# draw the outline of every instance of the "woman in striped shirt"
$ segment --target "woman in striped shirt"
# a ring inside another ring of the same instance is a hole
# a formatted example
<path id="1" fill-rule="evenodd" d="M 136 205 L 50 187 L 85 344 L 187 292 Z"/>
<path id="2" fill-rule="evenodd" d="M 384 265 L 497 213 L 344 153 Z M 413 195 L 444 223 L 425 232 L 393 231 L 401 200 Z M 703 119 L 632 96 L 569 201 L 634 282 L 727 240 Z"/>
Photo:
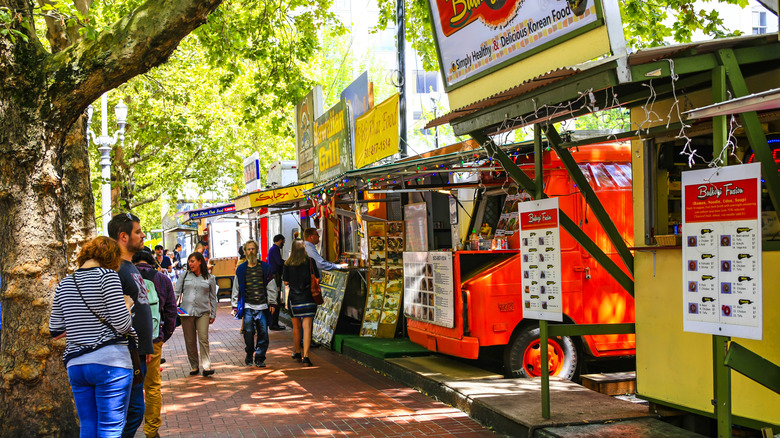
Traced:
<path id="1" fill-rule="evenodd" d="M 120 248 L 114 239 L 100 236 L 85 244 L 77 259 L 78 269 L 60 282 L 56 290 L 49 322 L 50 332 L 55 339 L 66 335 L 66 347 L 64 357 L 81 427 L 80 437 L 109 436 L 121 436 L 125 421 L 132 381 L 133 366 L 128 348 L 128 340 L 135 338 L 129 306 L 132 302 L 125 299 L 117 271 L 121 258 Z"/>

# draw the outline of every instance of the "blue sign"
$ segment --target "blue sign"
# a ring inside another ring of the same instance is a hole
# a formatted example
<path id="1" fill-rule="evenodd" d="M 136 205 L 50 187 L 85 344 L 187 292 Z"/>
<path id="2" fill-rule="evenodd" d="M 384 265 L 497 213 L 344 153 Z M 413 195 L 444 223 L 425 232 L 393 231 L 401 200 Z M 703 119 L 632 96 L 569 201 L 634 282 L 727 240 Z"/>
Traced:
<path id="1" fill-rule="evenodd" d="M 347 87 L 340 95 L 341 99 L 345 100 L 350 108 L 350 126 L 354 129 L 356 119 L 369 110 L 368 81 L 368 76 L 367 72 L 363 72 L 360 76 Z M 354 142 L 352 142 L 351 148 L 354 156 Z M 354 140 L 354 135 L 352 137 Z"/>
<path id="2" fill-rule="evenodd" d="M 214 216 L 220 215 L 232 212 L 235 212 L 235 204 L 230 204 L 228 205 L 192 211 L 189 212 L 189 220 L 191 220 Z"/>

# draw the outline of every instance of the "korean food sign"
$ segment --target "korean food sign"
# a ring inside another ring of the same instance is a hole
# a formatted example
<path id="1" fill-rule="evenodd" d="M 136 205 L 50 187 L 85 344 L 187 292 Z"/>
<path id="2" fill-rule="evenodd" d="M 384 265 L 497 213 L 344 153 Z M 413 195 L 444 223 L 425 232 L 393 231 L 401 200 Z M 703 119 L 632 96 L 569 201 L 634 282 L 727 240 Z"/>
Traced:
<path id="1" fill-rule="evenodd" d="M 429 0 L 446 88 L 450 89 L 455 85 L 467 79 L 480 76 L 495 68 L 499 68 L 516 61 L 598 25 L 602 22 L 597 12 L 601 6 L 598 0 L 581 0 L 569 2 L 562 0 L 536 1 L 521 0 Z"/>

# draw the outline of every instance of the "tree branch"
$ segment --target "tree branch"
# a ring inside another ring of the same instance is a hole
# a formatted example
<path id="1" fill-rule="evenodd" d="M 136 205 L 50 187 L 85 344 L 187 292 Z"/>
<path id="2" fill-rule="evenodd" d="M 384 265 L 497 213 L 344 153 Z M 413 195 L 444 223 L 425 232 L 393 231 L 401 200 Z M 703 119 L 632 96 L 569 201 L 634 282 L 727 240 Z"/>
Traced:
<path id="1" fill-rule="evenodd" d="M 103 93 L 152 68 L 165 62 L 185 36 L 206 21 L 207 16 L 221 4 L 223 0 L 149 0 L 100 33 L 95 40 L 84 40 L 54 55 L 48 67 L 49 86 L 48 95 L 52 97 L 52 112 L 47 116 L 51 121 L 70 125 L 86 107 Z"/>
<path id="2" fill-rule="evenodd" d="M 155 201 L 160 198 L 161 194 L 161 193 L 149 198 L 146 198 L 136 202 L 134 202 L 129 206 L 129 210 L 132 210 L 138 207 Z"/>

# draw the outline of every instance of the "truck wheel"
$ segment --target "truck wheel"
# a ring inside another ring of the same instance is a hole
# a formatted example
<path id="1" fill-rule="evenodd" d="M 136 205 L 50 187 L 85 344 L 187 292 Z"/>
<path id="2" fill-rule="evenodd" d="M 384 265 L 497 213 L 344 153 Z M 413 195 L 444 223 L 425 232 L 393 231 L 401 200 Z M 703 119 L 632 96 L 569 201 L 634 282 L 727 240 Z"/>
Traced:
<path id="1" fill-rule="evenodd" d="M 514 333 L 504 351 L 504 369 L 507 377 L 541 377 L 541 351 L 540 332 L 538 327 L 524 327 Z M 571 380 L 575 375 L 578 363 L 578 354 L 574 341 L 569 337 L 552 337 L 548 339 L 548 364 L 551 376 L 556 376 Z"/>

